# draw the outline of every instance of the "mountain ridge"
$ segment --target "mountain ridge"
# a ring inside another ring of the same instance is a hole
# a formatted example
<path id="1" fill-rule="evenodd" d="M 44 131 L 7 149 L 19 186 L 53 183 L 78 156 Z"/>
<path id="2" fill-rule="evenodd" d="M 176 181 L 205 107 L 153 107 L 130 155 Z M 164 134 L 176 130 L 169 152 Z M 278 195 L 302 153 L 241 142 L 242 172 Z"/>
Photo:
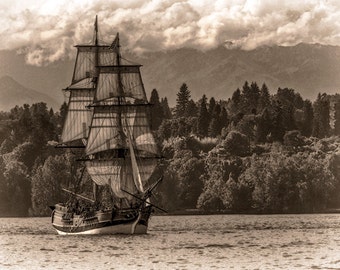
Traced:
<path id="1" fill-rule="evenodd" d="M 184 48 L 168 51 L 158 51 L 137 55 L 122 48 L 123 57 L 136 62 L 143 64 L 141 71 L 144 84 L 148 97 L 154 87 L 159 93 L 160 97 L 167 97 L 170 105 L 175 106 L 176 96 L 182 83 L 186 83 L 194 100 L 198 100 L 204 93 L 208 97 L 227 100 L 237 88 L 241 88 L 245 81 L 255 81 L 260 85 L 265 82 L 271 93 L 276 93 L 278 87 L 286 87 L 295 89 L 304 98 L 315 100 L 319 92 L 336 93 L 340 88 L 340 46 L 301 43 L 294 46 L 263 46 L 253 50 L 247 51 L 238 48 L 230 49 L 223 45 L 207 51 L 202 51 L 191 48 Z M 61 105 L 65 99 L 60 90 L 70 84 L 74 65 L 74 59 L 66 59 L 47 66 L 39 67 L 26 65 L 24 55 L 19 55 L 12 51 L 0 51 L 0 76 L 9 75 L 21 84 L 28 88 L 35 89 L 48 95 L 54 99 Z"/>
<path id="2" fill-rule="evenodd" d="M 16 105 L 21 106 L 24 104 L 32 104 L 38 102 L 46 102 L 49 107 L 56 108 L 59 103 L 52 98 L 45 94 L 35 90 L 27 88 L 22 85 L 13 79 L 11 76 L 5 75 L 0 78 L 0 111 L 8 111 L 12 108 L 16 106 Z"/>
<path id="3" fill-rule="evenodd" d="M 191 92 L 196 91 L 195 98 L 198 98 L 204 94 L 217 98 L 226 99 L 238 88 L 241 88 L 245 81 L 255 81 L 259 84 L 265 82 L 271 91 L 271 93 L 275 93 L 278 87 L 284 88 L 285 87 L 292 88 L 301 94 L 304 98 L 315 99 L 318 92 L 336 92 L 340 87 L 340 79 L 338 75 L 340 72 L 340 47 L 336 46 L 300 44 L 293 47 L 269 46 L 262 47 L 251 51 L 245 51 L 238 49 L 228 49 L 224 47 L 219 47 L 204 53 L 192 50 L 191 54 L 197 54 L 196 57 L 190 56 L 191 60 L 195 58 L 200 60 L 195 62 L 189 61 L 195 72 L 188 72 L 186 81 Z M 160 71 L 154 70 L 145 73 L 152 73 L 155 78 Z M 176 80 L 177 86 L 176 91 L 180 86 L 180 81 Z M 176 50 L 170 53 L 176 56 Z M 170 99 L 174 100 L 177 92 Z M 205 64 L 198 68 L 200 62 Z M 153 83 L 147 83 L 147 85 L 158 82 L 150 80 Z M 159 89 L 165 85 L 159 84 Z M 190 69 L 188 66 L 183 69 Z M 173 89 L 176 86 L 172 84 Z"/>

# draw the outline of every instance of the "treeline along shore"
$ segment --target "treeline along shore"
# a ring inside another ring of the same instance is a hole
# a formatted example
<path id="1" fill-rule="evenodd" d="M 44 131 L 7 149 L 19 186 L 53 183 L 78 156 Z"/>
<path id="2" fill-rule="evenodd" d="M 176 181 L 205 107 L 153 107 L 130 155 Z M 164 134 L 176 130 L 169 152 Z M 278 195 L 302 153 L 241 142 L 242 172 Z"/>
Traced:
<path id="1" fill-rule="evenodd" d="M 340 208 L 340 95 L 318 94 L 314 101 L 303 99 L 296 90 L 288 88 L 278 88 L 275 94 L 271 94 L 266 84 L 259 85 L 255 82 L 245 82 L 243 86 L 235 90 L 230 99 L 220 100 L 204 95 L 198 100 L 193 100 L 188 85 L 184 82 L 178 90 L 175 107 L 170 108 L 166 97 L 160 98 L 157 89 L 152 89 L 150 101 L 151 126 L 159 145 L 161 153 L 164 158 L 160 160 L 160 165 L 152 177 L 158 178 L 163 174 L 163 181 L 152 198 L 156 204 L 172 213 L 304 213 L 326 212 Z M 83 170 L 80 162 L 76 160 L 82 150 L 55 148 L 62 129 L 62 124 L 66 114 L 67 104 L 63 104 L 58 112 L 49 109 L 45 103 L 37 103 L 32 105 L 16 106 L 8 112 L 0 112 L 0 216 L 45 216 L 50 214 L 49 206 L 66 199 L 70 195 L 62 191 L 62 188 L 78 187 L 83 195 L 90 194 L 91 188 L 86 176 L 79 180 Z"/>

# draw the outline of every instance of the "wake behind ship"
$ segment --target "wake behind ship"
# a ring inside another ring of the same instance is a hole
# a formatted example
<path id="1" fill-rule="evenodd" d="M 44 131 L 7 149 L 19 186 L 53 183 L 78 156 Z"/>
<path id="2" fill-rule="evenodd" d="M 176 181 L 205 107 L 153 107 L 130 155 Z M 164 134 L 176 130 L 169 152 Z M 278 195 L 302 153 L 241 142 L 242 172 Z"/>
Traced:
<path id="1" fill-rule="evenodd" d="M 85 175 L 85 170 L 93 184 L 93 199 L 65 189 L 71 196 L 67 202 L 57 204 L 53 207 L 52 218 L 52 224 L 59 234 L 111 234 L 115 233 L 132 234 L 146 233 L 150 216 L 154 206 L 149 199 L 152 191 L 157 185 L 161 179 L 153 183 L 149 183 L 152 174 L 156 168 L 159 158 L 158 149 L 150 129 L 148 115 L 148 103 L 140 71 L 141 65 L 133 64 L 121 57 L 119 35 L 118 33 L 111 45 L 100 44 L 98 40 L 98 26 L 96 17 L 94 33 L 94 42 L 90 45 L 77 45 L 77 55 L 71 85 L 65 89 L 69 93 L 68 109 L 62 132 L 60 147 L 80 149 L 82 156 L 80 160 L 84 165 L 84 170 L 81 175 Z M 102 195 L 106 189 L 106 196 Z"/>

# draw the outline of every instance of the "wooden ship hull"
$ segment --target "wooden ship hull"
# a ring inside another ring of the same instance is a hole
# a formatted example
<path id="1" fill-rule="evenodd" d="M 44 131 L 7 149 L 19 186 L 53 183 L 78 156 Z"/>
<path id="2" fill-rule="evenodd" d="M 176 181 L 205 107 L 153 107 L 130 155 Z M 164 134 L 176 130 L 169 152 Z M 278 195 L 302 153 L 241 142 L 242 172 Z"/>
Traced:
<path id="1" fill-rule="evenodd" d="M 60 204 L 56 204 L 52 213 L 52 224 L 59 235 L 91 235 L 114 234 L 147 234 L 148 223 L 152 210 L 152 206 L 146 206 L 141 209 L 127 209 L 117 210 L 113 209 L 96 211 L 89 215 L 72 213 L 68 211 L 67 207 Z"/>

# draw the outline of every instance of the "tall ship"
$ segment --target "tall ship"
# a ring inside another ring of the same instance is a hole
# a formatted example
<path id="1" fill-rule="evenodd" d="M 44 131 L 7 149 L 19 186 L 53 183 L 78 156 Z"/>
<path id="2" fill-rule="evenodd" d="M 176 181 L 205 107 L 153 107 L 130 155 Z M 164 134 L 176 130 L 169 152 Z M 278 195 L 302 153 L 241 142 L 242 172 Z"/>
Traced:
<path id="1" fill-rule="evenodd" d="M 86 196 L 79 194 L 74 190 L 64 189 L 69 195 L 69 200 L 63 203 L 59 203 L 52 207 L 52 224 L 59 234 L 143 234 L 147 232 L 149 218 L 154 208 L 158 208 L 149 201 L 153 190 L 161 180 L 161 177 L 150 184 L 150 178 L 157 166 L 159 159 L 159 152 L 149 125 L 149 107 L 140 71 L 141 65 L 133 63 L 121 57 L 119 32 L 111 44 L 100 44 L 98 37 L 98 24 L 96 16 L 93 42 L 89 45 L 76 45 L 77 53 L 71 85 L 64 89 L 68 94 L 69 98 L 66 117 L 64 123 L 59 147 L 74 149 L 81 152 L 81 157 L 78 161 L 84 165 L 83 173 L 94 184 L 91 188 L 92 196 Z"/>

